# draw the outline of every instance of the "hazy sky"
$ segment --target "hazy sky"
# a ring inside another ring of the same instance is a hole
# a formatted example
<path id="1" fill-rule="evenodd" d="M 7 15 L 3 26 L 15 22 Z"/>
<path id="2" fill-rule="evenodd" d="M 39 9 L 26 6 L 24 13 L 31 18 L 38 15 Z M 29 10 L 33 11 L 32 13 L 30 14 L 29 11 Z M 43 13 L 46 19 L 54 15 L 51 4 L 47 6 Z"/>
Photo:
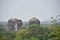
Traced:
<path id="1" fill-rule="evenodd" d="M 0 21 L 6 21 L 11 18 L 14 17 L 15 19 L 15 17 L 23 20 L 24 21 L 28 21 L 30 18 L 35 17 L 41 20 L 42 21 L 50 19 L 51 16 L 55 16 L 60 15 L 60 0 L 0 0 Z"/>

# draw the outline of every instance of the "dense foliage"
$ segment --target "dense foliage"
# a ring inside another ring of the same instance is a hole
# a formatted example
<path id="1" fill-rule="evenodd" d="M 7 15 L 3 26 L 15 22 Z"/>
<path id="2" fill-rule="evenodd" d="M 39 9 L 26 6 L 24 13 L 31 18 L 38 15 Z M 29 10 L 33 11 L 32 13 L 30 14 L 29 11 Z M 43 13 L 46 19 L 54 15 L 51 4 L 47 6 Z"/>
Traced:
<path id="1" fill-rule="evenodd" d="M 53 31 L 47 28 L 40 27 L 40 25 L 33 24 L 35 25 L 30 25 L 30 26 L 24 29 L 22 29 L 18 32 L 16 37 L 15 40 L 48 40 L 49 38 L 49 34 Z"/>
<path id="2" fill-rule="evenodd" d="M 50 25 L 46 27 L 44 27 L 39 25 L 33 24 L 35 25 L 31 25 L 26 27 L 21 28 L 19 31 L 15 32 L 6 32 L 5 30 L 1 29 L 0 30 L 0 40 L 60 40 L 60 25 L 55 25 L 57 24 Z"/>
<path id="3" fill-rule="evenodd" d="M 52 16 L 51 18 L 52 20 L 50 25 L 46 26 L 36 25 L 38 24 L 29 25 L 25 27 L 20 28 L 20 30 L 16 32 L 8 32 L 5 30 L 0 28 L 0 40 L 60 40 L 60 21 L 58 21 L 58 20 L 53 18 Z M 59 18 L 59 20 L 60 20 L 60 19 Z"/>

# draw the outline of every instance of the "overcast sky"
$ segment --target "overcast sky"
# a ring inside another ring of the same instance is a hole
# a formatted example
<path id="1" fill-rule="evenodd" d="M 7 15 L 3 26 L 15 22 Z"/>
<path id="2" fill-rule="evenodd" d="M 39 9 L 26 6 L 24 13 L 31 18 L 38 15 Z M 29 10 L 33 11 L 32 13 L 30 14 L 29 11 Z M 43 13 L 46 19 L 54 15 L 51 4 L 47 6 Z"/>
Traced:
<path id="1" fill-rule="evenodd" d="M 51 16 L 56 17 L 54 16 L 60 15 L 60 0 L 0 0 L 0 21 L 6 21 L 11 18 L 13 17 L 14 19 L 15 17 L 23 20 L 24 21 L 28 21 L 30 18 L 35 17 L 42 21 L 47 20 L 49 20 Z"/>

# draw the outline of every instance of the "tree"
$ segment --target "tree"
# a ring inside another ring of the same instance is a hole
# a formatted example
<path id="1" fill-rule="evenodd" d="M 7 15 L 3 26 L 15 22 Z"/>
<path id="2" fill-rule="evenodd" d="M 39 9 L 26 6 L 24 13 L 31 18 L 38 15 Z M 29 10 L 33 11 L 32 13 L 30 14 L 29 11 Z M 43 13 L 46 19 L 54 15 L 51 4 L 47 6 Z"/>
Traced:
<path id="1" fill-rule="evenodd" d="M 31 25 L 27 27 L 24 29 L 22 29 L 18 31 L 15 39 L 13 40 L 48 40 L 50 38 L 48 36 L 51 32 L 52 31 L 47 28 L 44 28 L 39 25 L 35 24 L 33 25 Z"/>
<path id="2" fill-rule="evenodd" d="M 53 27 L 53 31 L 54 29 L 53 33 L 52 33 L 49 35 L 51 39 L 52 40 L 60 40 L 60 15 L 59 15 L 55 17 L 55 20 L 54 18 L 50 18 L 52 19 L 52 23 L 51 28 Z"/>

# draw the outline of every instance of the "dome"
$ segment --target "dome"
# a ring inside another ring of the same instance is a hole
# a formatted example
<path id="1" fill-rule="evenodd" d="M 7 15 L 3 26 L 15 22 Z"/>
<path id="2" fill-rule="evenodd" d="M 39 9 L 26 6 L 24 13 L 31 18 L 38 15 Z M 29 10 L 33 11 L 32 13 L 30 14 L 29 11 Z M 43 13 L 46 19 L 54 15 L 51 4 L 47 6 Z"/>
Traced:
<path id="1" fill-rule="evenodd" d="M 35 24 L 39 24 L 40 26 L 40 22 L 39 19 L 38 19 L 34 17 L 33 18 L 29 20 L 29 25 Z"/>
<path id="2" fill-rule="evenodd" d="M 22 28 L 23 22 L 22 24 L 22 20 L 16 18 L 12 18 L 10 19 L 9 19 L 7 24 L 9 32 L 10 31 L 15 31 L 16 29 L 19 30 L 20 28 L 21 26 Z"/>

